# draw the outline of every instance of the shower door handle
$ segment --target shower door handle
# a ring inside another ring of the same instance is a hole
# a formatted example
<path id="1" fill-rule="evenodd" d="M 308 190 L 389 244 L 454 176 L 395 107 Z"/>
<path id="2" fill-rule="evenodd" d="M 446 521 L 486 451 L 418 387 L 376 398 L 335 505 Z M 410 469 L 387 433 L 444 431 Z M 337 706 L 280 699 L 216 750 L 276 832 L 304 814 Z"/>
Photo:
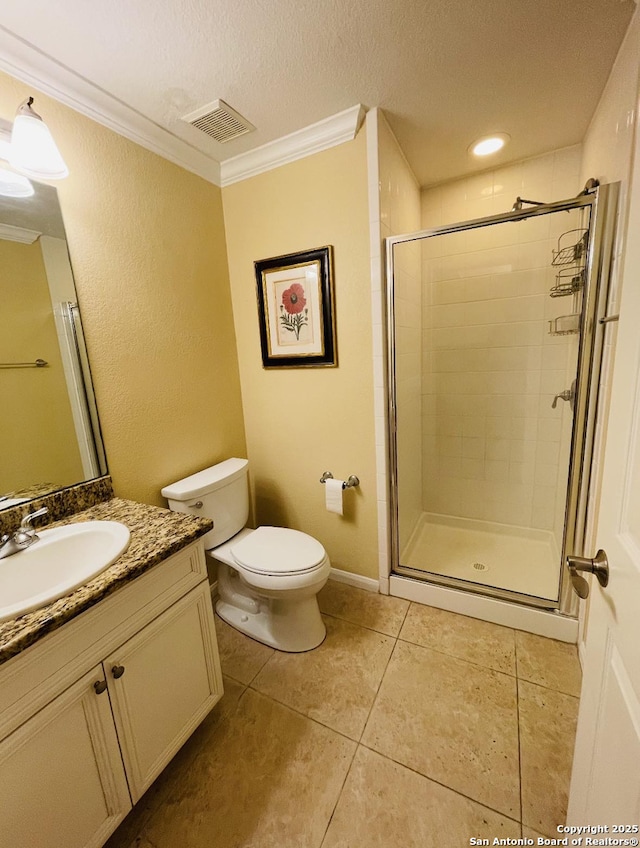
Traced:
<path id="1" fill-rule="evenodd" d="M 585 599 L 589 593 L 589 583 L 578 572 L 580 571 L 594 573 L 603 589 L 608 585 L 610 573 L 607 556 L 604 550 L 600 549 L 593 559 L 569 555 L 566 559 L 566 563 L 569 571 L 574 589 L 581 599 Z"/>

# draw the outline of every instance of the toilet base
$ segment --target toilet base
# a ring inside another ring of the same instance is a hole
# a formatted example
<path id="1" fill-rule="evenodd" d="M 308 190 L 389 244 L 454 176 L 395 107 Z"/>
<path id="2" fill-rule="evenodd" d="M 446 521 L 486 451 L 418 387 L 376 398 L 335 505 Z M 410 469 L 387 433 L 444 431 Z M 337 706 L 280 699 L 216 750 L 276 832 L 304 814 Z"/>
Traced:
<path id="1" fill-rule="evenodd" d="M 326 629 L 320 613 L 316 596 L 290 601 L 278 599 L 268 599 L 260 603 L 259 612 L 251 612 L 220 599 L 216 602 L 216 612 L 226 622 L 239 631 L 264 644 L 281 651 L 295 653 L 309 651 L 319 646 L 325 639 Z"/>

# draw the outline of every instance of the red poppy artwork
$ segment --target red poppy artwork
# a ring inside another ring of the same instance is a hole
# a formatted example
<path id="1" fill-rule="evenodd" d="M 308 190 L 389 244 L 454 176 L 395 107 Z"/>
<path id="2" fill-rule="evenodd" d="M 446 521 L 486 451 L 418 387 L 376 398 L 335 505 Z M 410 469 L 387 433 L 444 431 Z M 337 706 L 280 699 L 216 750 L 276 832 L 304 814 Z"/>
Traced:
<path id="1" fill-rule="evenodd" d="M 301 252 L 271 257 L 254 263 L 256 278 L 260 339 L 263 367 L 268 368 L 319 367 L 333 367 L 337 365 L 334 311 L 333 306 L 334 295 L 332 269 L 332 246 L 326 246 Z"/>
<path id="2" fill-rule="evenodd" d="M 302 328 L 308 324 L 308 318 L 309 310 L 307 306 L 307 300 L 305 296 L 304 286 L 300 283 L 294 282 L 282 293 L 279 318 L 282 329 L 295 334 L 296 340 L 300 340 L 300 332 Z"/>

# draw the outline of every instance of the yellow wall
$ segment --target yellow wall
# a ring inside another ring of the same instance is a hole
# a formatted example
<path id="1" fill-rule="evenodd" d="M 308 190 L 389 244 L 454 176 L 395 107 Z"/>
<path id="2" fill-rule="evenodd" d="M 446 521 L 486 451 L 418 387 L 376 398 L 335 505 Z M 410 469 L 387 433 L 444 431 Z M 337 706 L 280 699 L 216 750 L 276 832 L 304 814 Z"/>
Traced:
<path id="1" fill-rule="evenodd" d="M 83 474 L 60 353 L 46 273 L 39 241 L 29 245 L 0 239 L 0 300 L 4 317 L 0 339 L 0 362 L 33 361 L 40 358 L 48 362 L 47 368 L 8 369 L 0 371 L 0 389 L 4 399 L 0 416 L 0 494 L 22 489 L 28 484 L 50 483 L 55 487 L 70 485 L 82 478 Z"/>
<path id="2" fill-rule="evenodd" d="M 366 143 L 364 130 L 353 141 L 246 180 L 223 189 L 225 224 L 248 450 L 257 523 L 284 525 L 310 533 L 324 544 L 335 567 L 370 577 L 377 577 L 377 532 L 370 289 Z M 333 244 L 334 256 L 338 368 L 263 370 L 260 349 L 253 261 Z M 345 515 L 341 517 L 324 510 L 324 488 L 319 483 L 320 474 L 327 469 L 337 477 L 358 474 L 362 487 L 345 493 Z"/>
<path id="3" fill-rule="evenodd" d="M 245 453 L 245 445 L 234 332 L 229 291 L 220 189 L 5 75 L 0 75 L 0 116 L 12 121 L 17 105 L 30 93 L 36 95 L 35 107 L 48 124 L 69 167 L 71 176 L 57 184 L 84 323 L 110 472 L 118 495 L 150 503 L 165 504 L 159 493 L 161 486 L 228 456 Z"/>

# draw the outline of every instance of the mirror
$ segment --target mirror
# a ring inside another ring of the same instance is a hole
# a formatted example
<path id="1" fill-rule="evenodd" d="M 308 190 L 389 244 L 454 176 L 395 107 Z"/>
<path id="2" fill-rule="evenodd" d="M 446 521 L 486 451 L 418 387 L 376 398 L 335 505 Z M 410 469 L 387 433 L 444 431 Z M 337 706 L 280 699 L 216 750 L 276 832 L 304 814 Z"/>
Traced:
<path id="1" fill-rule="evenodd" d="M 103 475 L 107 470 L 76 293 L 56 188 L 33 181 L 34 195 L 26 198 L 0 196 L 0 297 L 2 305 L 2 332 L 0 336 L 0 394 L 2 398 L 0 417 L 0 509 Z"/>

